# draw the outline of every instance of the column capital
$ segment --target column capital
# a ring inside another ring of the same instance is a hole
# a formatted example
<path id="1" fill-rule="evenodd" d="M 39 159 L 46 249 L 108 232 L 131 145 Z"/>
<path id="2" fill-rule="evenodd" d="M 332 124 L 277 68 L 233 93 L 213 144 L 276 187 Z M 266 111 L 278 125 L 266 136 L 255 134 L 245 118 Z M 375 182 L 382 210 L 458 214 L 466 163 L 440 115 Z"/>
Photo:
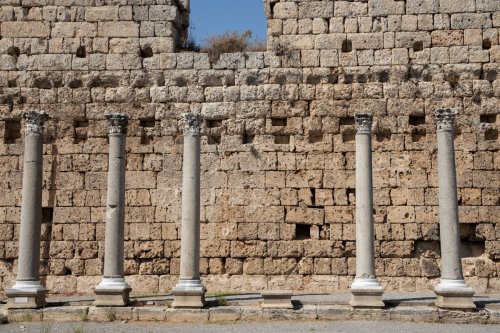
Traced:
<path id="1" fill-rule="evenodd" d="M 373 116 L 371 114 L 365 113 L 359 113 L 354 115 L 357 133 L 371 133 L 371 128 Z"/>
<path id="2" fill-rule="evenodd" d="M 33 110 L 29 110 L 24 112 L 22 116 L 25 121 L 25 132 L 27 133 L 42 134 L 43 132 L 44 124 L 46 120 L 50 119 L 50 116 L 46 112 L 42 111 Z"/>
<path id="3" fill-rule="evenodd" d="M 442 108 L 440 109 L 436 109 L 434 112 L 434 117 L 437 123 L 437 130 L 440 131 L 453 131 L 453 126 L 455 118 L 458 113 L 458 109 L 452 108 Z"/>
<path id="4" fill-rule="evenodd" d="M 123 113 L 112 113 L 108 114 L 105 114 L 105 116 L 108 120 L 109 123 L 108 128 L 108 134 L 127 134 L 128 119 L 128 115 L 127 115 Z"/>
<path id="5" fill-rule="evenodd" d="M 200 128 L 204 119 L 203 115 L 202 115 L 198 113 L 184 113 L 182 114 L 181 115 L 181 121 L 184 127 L 183 129 L 184 131 L 184 135 L 191 133 L 192 134 L 200 134 Z"/>

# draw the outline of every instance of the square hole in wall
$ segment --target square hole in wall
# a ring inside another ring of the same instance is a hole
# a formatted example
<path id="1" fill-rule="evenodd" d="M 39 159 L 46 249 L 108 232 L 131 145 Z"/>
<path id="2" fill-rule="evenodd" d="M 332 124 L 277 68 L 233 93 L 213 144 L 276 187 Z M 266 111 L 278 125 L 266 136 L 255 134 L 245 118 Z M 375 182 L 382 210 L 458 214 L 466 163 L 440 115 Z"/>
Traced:
<path id="1" fill-rule="evenodd" d="M 89 121 L 86 119 L 82 119 L 84 120 L 75 120 L 73 124 L 74 130 L 74 143 L 78 143 L 86 141 L 88 136 Z"/>
<path id="2" fill-rule="evenodd" d="M 486 130 L 484 135 L 485 139 L 485 140 L 492 141 L 498 140 L 499 136 L 498 130 L 496 129 L 490 128 Z"/>
<path id="3" fill-rule="evenodd" d="M 242 144 L 252 144 L 254 142 L 255 136 L 255 135 L 245 132 L 242 135 Z"/>
<path id="4" fill-rule="evenodd" d="M 354 130 L 347 130 L 342 133 L 342 141 L 345 143 L 350 142 L 354 142 L 355 140 L 355 136 L 356 134 Z"/>
<path id="5" fill-rule="evenodd" d="M 380 131 L 380 132 L 376 134 L 376 138 L 377 142 L 383 142 L 390 141 L 392 137 L 392 133 L 391 132 L 386 130 L 387 131 Z"/>
<path id="6" fill-rule="evenodd" d="M 51 207 L 43 207 L 42 210 L 42 223 L 52 223 L 53 221 L 53 208 Z"/>
<path id="7" fill-rule="evenodd" d="M 304 240 L 311 239 L 311 227 L 310 225 L 302 224 L 296 224 L 295 227 L 296 225 L 295 239 L 298 240 Z"/>
<path id="8" fill-rule="evenodd" d="M 410 115 L 409 118 L 409 125 L 416 126 L 425 125 L 425 116 L 421 115 Z"/>
<path id="9" fill-rule="evenodd" d="M 411 136 L 412 138 L 412 142 L 425 142 L 426 140 L 426 130 L 424 129 L 414 129 L 412 132 Z"/>
<path id="10" fill-rule="evenodd" d="M 144 145 L 152 144 L 154 140 L 154 136 L 153 131 L 155 129 L 156 125 L 156 120 L 153 118 L 143 118 L 139 120 L 140 127 L 142 128 L 141 139 L 141 144 Z"/>
<path id="11" fill-rule="evenodd" d="M 283 127 L 287 126 L 287 119 L 285 118 L 272 118 L 271 121 L 271 125 L 274 127 Z"/>
<path id="12" fill-rule="evenodd" d="M 5 122 L 4 137 L 4 143 L 7 144 L 13 144 L 19 142 L 21 138 L 21 124 L 20 120 L 6 120 Z"/>
<path id="13" fill-rule="evenodd" d="M 339 120 L 340 127 L 341 126 L 348 126 L 355 125 L 355 121 L 354 117 L 341 117 Z"/>
<path id="14" fill-rule="evenodd" d="M 323 140 L 323 133 L 321 132 L 310 132 L 309 135 L 308 142 L 312 144 L 316 143 L 324 141 Z"/>
<path id="15" fill-rule="evenodd" d="M 274 143 L 277 144 L 289 144 L 290 142 L 290 136 L 288 135 L 278 135 L 274 136 Z"/>
<path id="16" fill-rule="evenodd" d="M 222 120 L 218 119 L 211 119 L 207 120 L 207 127 L 210 128 L 215 128 L 222 127 Z"/>
<path id="17" fill-rule="evenodd" d="M 355 204 L 355 198 L 356 196 L 355 189 L 349 188 L 347 190 L 346 188 L 346 193 L 347 197 L 348 205 L 352 205 Z"/>
<path id="18" fill-rule="evenodd" d="M 154 128 L 156 123 L 155 119 L 153 118 L 142 118 L 144 119 L 140 119 L 140 126 L 144 128 Z"/>
<path id="19" fill-rule="evenodd" d="M 480 122 L 483 123 L 494 124 L 496 123 L 496 119 L 497 115 L 493 114 L 486 114 L 484 115 L 480 115 Z"/>
<path id="20" fill-rule="evenodd" d="M 219 134 L 211 134 L 209 135 L 208 136 L 208 142 L 206 142 L 210 145 L 219 145 L 221 142 L 221 135 Z"/>

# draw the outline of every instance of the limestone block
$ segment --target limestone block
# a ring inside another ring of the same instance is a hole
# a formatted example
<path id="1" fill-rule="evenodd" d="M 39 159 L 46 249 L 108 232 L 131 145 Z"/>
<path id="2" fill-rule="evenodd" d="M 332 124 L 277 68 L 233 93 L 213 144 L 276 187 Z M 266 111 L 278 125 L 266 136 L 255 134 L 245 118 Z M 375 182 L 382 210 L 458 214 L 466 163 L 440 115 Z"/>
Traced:
<path id="1" fill-rule="evenodd" d="M 405 4 L 403 1 L 389 0 L 368 0 L 369 16 L 381 16 L 396 15 L 400 15 L 404 14 L 405 10 Z"/>
<path id="2" fill-rule="evenodd" d="M 297 18 L 298 16 L 298 7 L 297 3 L 293 2 L 279 2 L 274 5 L 273 14 L 273 18 L 276 19 L 290 19 Z"/>
<path id="3" fill-rule="evenodd" d="M 500 9 L 500 3 L 497 2 L 499 1 L 491 0 L 476 0 L 476 10 L 480 12 L 498 12 Z"/>
<path id="4" fill-rule="evenodd" d="M 396 32 L 395 39 L 395 48 L 413 48 L 416 42 L 422 42 L 425 49 L 431 46 L 431 36 L 429 32 Z"/>
<path id="5" fill-rule="evenodd" d="M 358 2 L 338 1 L 334 1 L 334 10 L 335 16 L 345 17 L 354 16 L 364 16 L 368 14 L 368 7 L 367 3 Z"/>
<path id="6" fill-rule="evenodd" d="M 470 29 L 491 28 L 492 26 L 492 22 L 489 14 L 475 13 L 462 13 L 458 14 L 451 14 L 451 29 Z"/>
<path id="7" fill-rule="evenodd" d="M 179 12 L 177 8 L 178 7 L 166 5 L 152 5 L 150 6 L 149 7 L 149 20 L 152 21 L 173 21 L 177 22 L 180 18 L 179 17 Z"/>
<path id="8" fill-rule="evenodd" d="M 461 1 L 447 0 L 439 0 L 439 9 L 441 13 L 456 13 L 471 12 L 475 11 L 475 0 L 465 0 Z"/>
<path id="9" fill-rule="evenodd" d="M 433 14 L 438 12 L 439 8 L 439 0 L 407 0 L 406 3 L 406 14 L 429 14 L 429 13 Z"/>
<path id="10" fill-rule="evenodd" d="M 273 257 L 291 257 L 291 258 L 303 256 L 304 248 L 302 241 L 269 241 L 267 244 L 267 252 L 268 256 Z"/>
<path id="11" fill-rule="evenodd" d="M 129 22 L 123 21 L 121 22 L 99 22 L 97 28 L 97 36 L 102 37 L 139 37 L 139 25 L 134 22 Z"/>
<path id="12" fill-rule="evenodd" d="M 97 6 L 95 7 L 86 7 L 85 12 L 85 21 L 91 22 L 108 21 L 118 21 L 118 12 L 119 6 Z"/>
<path id="13" fill-rule="evenodd" d="M 53 24 L 51 35 L 52 38 L 63 37 L 92 37 L 96 36 L 97 30 L 97 24 L 93 23 L 87 23 L 83 22 L 79 23 L 73 22 L 57 22 Z"/>
<path id="14" fill-rule="evenodd" d="M 329 18 L 334 16 L 334 3 L 331 1 L 310 1 L 306 2 L 299 2 L 299 18 L 316 18 L 320 17 L 325 18 Z"/>
<path id="15" fill-rule="evenodd" d="M 462 31 L 452 30 L 436 30 L 431 33 L 432 46 L 456 46 L 463 45 L 464 41 L 464 35 Z"/>
<path id="16" fill-rule="evenodd" d="M 225 241 L 219 240 L 215 242 L 212 240 L 201 240 L 200 251 L 202 257 L 228 257 L 230 254 L 230 247 L 231 245 L 229 241 Z"/>
<path id="17" fill-rule="evenodd" d="M 380 250 L 382 257 L 403 258 L 413 257 L 414 247 L 414 241 L 382 241 Z"/>
<path id="18" fill-rule="evenodd" d="M 239 241 L 231 241 L 231 248 L 230 252 L 232 257 L 262 257 L 266 255 L 266 242 L 260 241 L 247 241 L 243 242 Z"/>
<path id="19" fill-rule="evenodd" d="M 45 38 L 50 36 L 50 24 L 45 22 L 2 22 L 0 28 L 0 32 L 2 37 L 31 38 L 36 37 Z"/>
<path id="20" fill-rule="evenodd" d="M 342 48 L 342 44 L 346 39 L 347 35 L 342 33 L 333 33 L 329 34 L 322 34 L 318 35 L 315 37 L 314 46 L 315 49 L 327 50 L 336 49 L 340 50 Z"/>
<path id="21" fill-rule="evenodd" d="M 285 222 L 290 223 L 310 224 L 315 225 L 322 225 L 324 222 L 324 210 L 315 208 L 301 208 L 291 207 L 287 208 Z"/>
<path id="22" fill-rule="evenodd" d="M 351 40 L 353 49 L 361 50 L 364 49 L 379 49 L 383 47 L 383 33 L 357 33 L 355 34 L 347 34 L 347 40 Z"/>

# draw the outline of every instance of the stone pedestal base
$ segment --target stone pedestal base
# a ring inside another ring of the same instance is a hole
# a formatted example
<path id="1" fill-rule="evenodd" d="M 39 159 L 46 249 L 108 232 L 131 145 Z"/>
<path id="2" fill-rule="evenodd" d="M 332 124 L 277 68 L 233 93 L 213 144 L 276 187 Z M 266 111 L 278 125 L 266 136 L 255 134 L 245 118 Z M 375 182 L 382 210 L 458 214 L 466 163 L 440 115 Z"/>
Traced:
<path id="1" fill-rule="evenodd" d="M 293 309 L 293 305 L 291 301 L 291 298 L 293 295 L 292 291 L 262 291 L 263 301 L 260 307 L 265 308 L 274 308 L 289 309 Z"/>
<path id="2" fill-rule="evenodd" d="M 434 291 L 437 296 L 435 304 L 437 307 L 447 309 L 475 309 L 476 307 L 473 301 L 474 290 L 466 284 L 464 280 L 455 280 L 441 279 L 440 283 L 435 287 Z"/>
<path id="3" fill-rule="evenodd" d="M 41 285 L 40 281 L 36 281 L 32 282 L 17 282 L 12 288 L 6 289 L 5 293 L 7 297 L 7 309 L 34 309 L 44 307 L 46 304 L 45 298 L 47 293 L 47 289 Z"/>
<path id="4" fill-rule="evenodd" d="M 355 279 L 351 287 L 351 295 L 350 305 L 353 307 L 376 308 L 383 308 L 385 305 L 382 299 L 382 297 L 384 290 L 380 284 L 377 279 L 365 279 L 355 278 Z"/>
<path id="5" fill-rule="evenodd" d="M 205 294 L 206 290 L 204 286 L 202 285 L 200 280 L 180 280 L 177 285 L 173 290 L 172 293 L 174 297 L 174 301 L 172 304 L 172 308 L 203 308 L 205 305 Z"/>
<path id="6" fill-rule="evenodd" d="M 96 306 L 126 306 L 130 303 L 129 296 L 132 289 L 125 281 L 123 278 L 104 278 L 100 284 L 94 290 L 96 297 L 94 304 Z"/>

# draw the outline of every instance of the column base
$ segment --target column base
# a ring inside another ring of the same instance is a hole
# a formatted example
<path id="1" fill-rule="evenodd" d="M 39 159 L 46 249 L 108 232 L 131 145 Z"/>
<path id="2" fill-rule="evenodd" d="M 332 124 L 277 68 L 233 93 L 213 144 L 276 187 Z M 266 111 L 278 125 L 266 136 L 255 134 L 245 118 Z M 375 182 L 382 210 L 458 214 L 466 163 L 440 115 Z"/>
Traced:
<path id="1" fill-rule="evenodd" d="M 125 281 L 124 278 L 103 278 L 100 284 L 96 286 L 95 290 L 94 290 L 96 297 L 94 304 L 94 306 L 126 306 L 130 303 L 129 296 L 132 289 Z"/>
<path id="2" fill-rule="evenodd" d="M 474 290 L 470 286 L 466 284 L 464 280 L 441 279 L 439 284 L 435 286 L 434 291 L 437 297 L 436 300 L 435 305 L 440 308 L 447 309 L 475 309 L 476 307 L 473 301 Z"/>
<path id="3" fill-rule="evenodd" d="M 293 309 L 293 305 L 291 299 L 293 295 L 293 291 L 263 291 L 262 293 L 263 301 L 261 305 L 262 308 L 272 308 L 289 309 Z"/>
<path id="4" fill-rule="evenodd" d="M 385 307 L 385 303 L 383 302 L 382 297 L 384 290 L 376 278 L 356 278 L 351 286 L 351 296 L 350 305 L 353 307 L 376 308 L 381 308 Z"/>
<path id="5" fill-rule="evenodd" d="M 47 289 L 38 281 L 16 281 L 15 285 L 11 288 L 6 289 L 5 294 L 7 297 L 7 309 L 34 309 L 44 307 L 46 304 L 46 299 Z"/>
<path id="6" fill-rule="evenodd" d="M 180 280 L 172 292 L 175 301 L 171 304 L 173 308 L 203 308 L 205 305 L 205 296 L 206 288 L 202 285 L 200 280 Z"/>

